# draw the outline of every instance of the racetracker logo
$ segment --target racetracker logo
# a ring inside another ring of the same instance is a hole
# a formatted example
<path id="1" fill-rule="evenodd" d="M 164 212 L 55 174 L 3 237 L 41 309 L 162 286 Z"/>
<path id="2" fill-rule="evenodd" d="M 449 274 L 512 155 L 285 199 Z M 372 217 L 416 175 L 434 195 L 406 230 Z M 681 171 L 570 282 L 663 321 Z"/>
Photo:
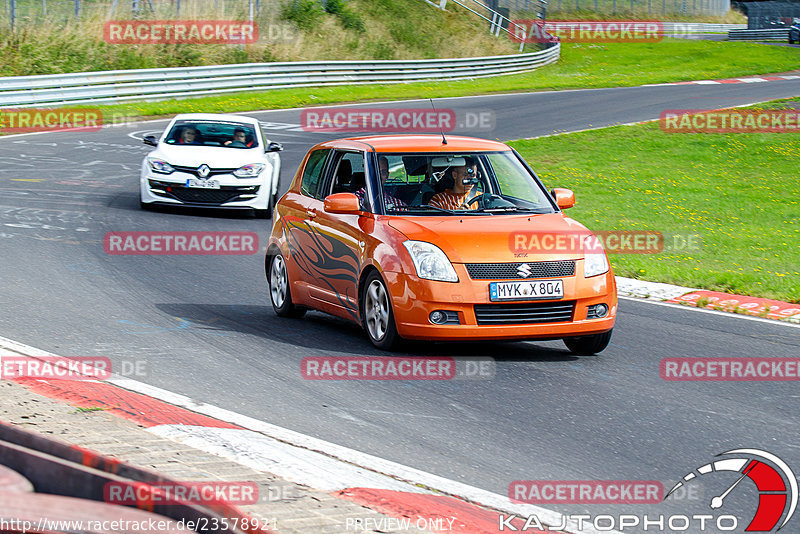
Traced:
<path id="1" fill-rule="evenodd" d="M 525 19 L 513 21 L 510 37 L 514 42 L 538 43 L 567 42 L 597 43 L 626 42 L 644 43 L 661 41 L 664 35 L 663 24 L 659 21 L 546 21 Z"/>
<path id="2" fill-rule="evenodd" d="M 517 255 L 524 254 L 582 254 L 601 253 L 605 252 L 611 254 L 656 254 L 664 251 L 664 237 L 660 232 L 643 230 L 629 231 L 607 231 L 591 232 L 587 230 L 575 230 L 577 231 L 559 232 L 534 231 L 516 232 L 509 235 L 509 249 Z"/>
<path id="3" fill-rule="evenodd" d="M 109 504 L 131 506 L 180 505 L 186 504 L 197 505 L 208 505 L 224 503 L 234 505 L 251 505 L 259 502 L 259 489 L 256 483 L 252 482 L 159 482 L 155 483 L 133 482 L 110 482 L 104 485 L 104 501 Z"/>
<path id="4" fill-rule="evenodd" d="M 104 40 L 111 44 L 172 44 L 181 43 L 204 44 L 248 44 L 257 42 L 259 36 L 257 23 L 248 21 L 210 20 L 115 20 L 104 23 Z"/>
<path id="5" fill-rule="evenodd" d="M 103 125 L 103 114 L 99 109 L 93 108 L 21 108 L 17 109 L 0 109 L 0 133 L 4 134 L 81 129 L 89 131 L 96 131 L 101 129 Z"/>
<path id="6" fill-rule="evenodd" d="M 442 131 L 449 132 L 456 128 L 456 112 L 451 109 L 434 110 L 429 108 L 417 109 L 365 109 L 343 108 L 327 108 L 323 109 L 306 109 L 301 112 L 301 126 L 304 131 L 339 132 L 438 132 Z"/>
<path id="7" fill-rule="evenodd" d="M 758 132 L 781 133 L 796 132 L 800 131 L 800 110 L 762 110 L 724 109 L 722 110 L 665 110 L 660 115 L 660 126 L 663 131 L 669 133 L 751 133 Z"/>
<path id="8" fill-rule="evenodd" d="M 450 357 L 391 358 L 377 357 L 305 357 L 301 362 L 301 375 L 308 380 L 452 380 L 456 375 L 456 363 L 454 358 Z"/>
<path id="9" fill-rule="evenodd" d="M 662 484 L 657 481 L 598 481 L 588 480 L 566 481 L 552 481 L 521 480 L 512 482 L 509 486 L 509 497 L 513 502 L 535 504 L 655 504 L 662 501 L 664 492 Z"/>
<path id="10" fill-rule="evenodd" d="M 0 380 L 12 380 L 26 378 L 49 380 L 108 380 L 111 376 L 111 360 L 106 357 L 76 357 L 46 356 L 37 357 L 13 356 L 1 356 L 0 361 Z"/>
<path id="11" fill-rule="evenodd" d="M 255 232 L 213 232 L 193 231 L 171 232 L 135 231 L 133 232 L 109 232 L 105 234 L 103 244 L 106 253 L 112 255 L 251 255 L 259 251 L 258 236 Z"/>
<path id="12" fill-rule="evenodd" d="M 327 132 L 359 132 L 363 133 L 380 132 L 405 132 L 430 133 L 451 132 L 457 129 L 464 129 L 472 131 L 491 131 L 495 129 L 496 123 L 494 111 L 476 109 L 468 110 L 438 109 L 425 108 L 417 109 L 384 109 L 372 108 L 366 109 L 333 107 L 331 108 L 305 109 L 301 113 L 301 126 L 304 131 Z"/>
<path id="13" fill-rule="evenodd" d="M 800 358 L 760 358 L 756 357 L 702 358 L 687 357 L 685 358 L 665 358 L 660 361 L 660 375 L 663 380 L 673 381 L 800 381 Z"/>

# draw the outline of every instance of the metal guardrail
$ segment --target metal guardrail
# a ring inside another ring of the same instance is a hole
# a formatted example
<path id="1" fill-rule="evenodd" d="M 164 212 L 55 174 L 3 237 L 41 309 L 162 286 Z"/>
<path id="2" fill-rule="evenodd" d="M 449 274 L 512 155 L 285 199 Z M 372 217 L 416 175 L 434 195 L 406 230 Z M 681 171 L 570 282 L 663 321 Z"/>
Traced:
<path id="1" fill-rule="evenodd" d="M 780 29 L 744 30 L 732 30 L 728 32 L 728 39 L 733 41 L 736 40 L 771 40 L 788 41 L 789 33 L 789 28 L 785 29 Z"/>
<path id="2" fill-rule="evenodd" d="M 69 104 L 106 103 L 134 100 L 157 100 L 266 89 L 308 87 L 325 85 L 375 84 L 414 82 L 445 78 L 449 80 L 483 77 L 526 71 L 557 61 L 560 56 L 560 45 L 556 44 L 548 49 L 526 54 L 469 58 L 419 60 L 278 62 L 199 67 L 125 70 L 0 78 L 0 108 Z"/>
<path id="3" fill-rule="evenodd" d="M 662 22 L 665 34 L 670 33 L 679 33 L 681 32 L 694 34 L 697 33 L 720 32 L 726 32 L 738 29 L 746 29 L 748 24 L 733 24 L 711 23 L 674 22 Z"/>

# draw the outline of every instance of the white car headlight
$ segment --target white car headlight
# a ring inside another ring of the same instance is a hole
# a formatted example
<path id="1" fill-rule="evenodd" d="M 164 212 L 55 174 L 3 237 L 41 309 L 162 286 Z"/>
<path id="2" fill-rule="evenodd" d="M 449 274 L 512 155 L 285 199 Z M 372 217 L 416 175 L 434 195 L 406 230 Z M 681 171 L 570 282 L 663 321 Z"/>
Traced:
<path id="1" fill-rule="evenodd" d="M 154 172 L 162 174 L 169 174 L 175 171 L 175 170 L 170 164 L 165 161 L 155 158 L 147 157 L 147 161 L 150 167 Z"/>
<path id="2" fill-rule="evenodd" d="M 253 163 L 242 166 L 232 173 L 239 178 L 248 178 L 257 177 L 262 171 L 265 167 L 265 165 L 260 163 Z"/>
<path id="3" fill-rule="evenodd" d="M 433 244 L 421 241 L 412 241 L 410 240 L 403 243 L 411 257 L 419 277 L 425 279 L 450 282 L 458 282 L 458 277 L 450 261 L 444 252 L 439 248 Z"/>
<path id="4" fill-rule="evenodd" d="M 586 237 L 584 241 L 584 251 L 591 251 L 584 254 L 584 277 L 587 278 L 603 274 L 609 271 L 609 264 L 603 248 L 596 236 L 592 235 Z"/>

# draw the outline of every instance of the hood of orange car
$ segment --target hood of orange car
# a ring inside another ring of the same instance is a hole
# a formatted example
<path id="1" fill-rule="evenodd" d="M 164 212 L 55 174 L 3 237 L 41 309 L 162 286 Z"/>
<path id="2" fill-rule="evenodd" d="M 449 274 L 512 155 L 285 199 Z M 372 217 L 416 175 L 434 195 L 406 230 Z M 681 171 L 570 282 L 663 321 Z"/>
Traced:
<path id="1" fill-rule="evenodd" d="M 583 257 L 580 247 L 572 246 L 573 241 L 590 234 L 583 225 L 559 213 L 537 215 L 510 215 L 422 217 L 407 218 L 391 217 L 388 222 L 389 226 L 399 231 L 409 239 L 430 242 L 442 249 L 453 263 L 500 263 L 526 261 L 543 261 L 565 259 L 578 259 Z"/>

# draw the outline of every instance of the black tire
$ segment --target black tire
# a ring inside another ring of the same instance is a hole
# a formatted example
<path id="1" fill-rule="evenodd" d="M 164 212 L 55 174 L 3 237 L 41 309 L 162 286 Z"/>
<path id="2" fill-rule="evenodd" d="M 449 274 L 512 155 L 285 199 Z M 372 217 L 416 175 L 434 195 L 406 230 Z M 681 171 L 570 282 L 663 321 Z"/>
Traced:
<path id="1" fill-rule="evenodd" d="M 360 302 L 362 325 L 372 344 L 377 348 L 389 351 L 396 347 L 401 339 L 397 332 L 390 295 L 382 278 L 376 271 L 372 271 L 367 277 L 361 297 Z"/>
<path id="2" fill-rule="evenodd" d="M 299 318 L 306 314 L 306 309 L 295 306 L 291 297 L 291 285 L 289 279 L 285 261 L 282 254 L 278 253 L 269 260 L 266 271 L 271 301 L 276 314 L 280 317 L 295 318 Z"/>
<path id="3" fill-rule="evenodd" d="M 271 209 L 253 209 L 254 217 L 260 219 L 269 219 L 271 216 Z"/>
<path id="4" fill-rule="evenodd" d="M 139 203 L 140 205 L 140 209 L 148 211 L 152 210 L 152 206 L 148 203 L 142 202 L 140 199 Z"/>
<path id="5" fill-rule="evenodd" d="M 612 334 L 613 329 L 604 333 L 586 336 L 563 338 L 564 343 L 570 351 L 578 355 L 592 355 L 603 351 L 609 344 Z"/>

